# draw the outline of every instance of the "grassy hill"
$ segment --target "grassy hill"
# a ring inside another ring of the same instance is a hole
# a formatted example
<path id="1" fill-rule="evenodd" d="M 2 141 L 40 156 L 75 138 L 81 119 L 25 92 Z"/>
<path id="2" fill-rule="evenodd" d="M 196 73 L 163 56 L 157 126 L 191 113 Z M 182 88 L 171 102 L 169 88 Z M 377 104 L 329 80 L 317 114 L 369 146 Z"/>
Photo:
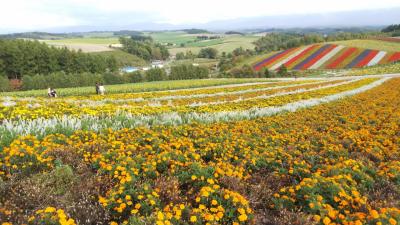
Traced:
<path id="1" fill-rule="evenodd" d="M 337 44 L 354 47 L 370 49 L 383 50 L 383 51 L 396 52 L 400 51 L 400 43 L 383 41 L 377 40 L 349 40 L 345 41 L 339 41 L 333 42 L 331 43 Z"/>

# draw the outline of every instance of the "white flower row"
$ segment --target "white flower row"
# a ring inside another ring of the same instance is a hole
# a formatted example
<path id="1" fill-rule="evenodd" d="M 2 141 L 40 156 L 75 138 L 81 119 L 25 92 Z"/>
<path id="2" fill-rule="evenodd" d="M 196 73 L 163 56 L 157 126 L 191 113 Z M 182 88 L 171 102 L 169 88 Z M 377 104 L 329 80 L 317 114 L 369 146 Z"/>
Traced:
<path id="1" fill-rule="evenodd" d="M 193 103 L 188 106 L 192 107 L 210 105 L 215 105 L 229 103 L 235 102 L 234 103 L 256 99 L 265 99 L 282 96 L 287 95 L 296 94 L 324 89 L 344 85 L 358 81 L 362 79 L 363 78 L 357 78 L 359 79 L 354 79 L 338 83 L 325 85 L 320 85 L 316 87 L 312 88 L 300 88 L 296 90 L 292 91 L 284 91 L 273 94 L 267 95 L 262 95 L 254 97 L 244 98 L 240 98 L 233 100 L 226 101 L 206 102 L 199 102 Z M 298 85 L 292 86 L 290 87 L 300 86 L 300 87 L 307 84 L 302 84 L 304 85 Z M 314 84 L 325 83 L 323 82 L 316 82 L 318 83 L 314 83 Z"/>

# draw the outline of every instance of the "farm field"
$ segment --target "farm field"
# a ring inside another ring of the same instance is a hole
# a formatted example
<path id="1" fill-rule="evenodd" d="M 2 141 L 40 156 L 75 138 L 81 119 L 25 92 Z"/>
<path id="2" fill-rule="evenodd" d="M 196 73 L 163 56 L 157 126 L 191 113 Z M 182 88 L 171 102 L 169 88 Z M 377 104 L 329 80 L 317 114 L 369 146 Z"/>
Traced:
<path id="1" fill-rule="evenodd" d="M 400 50 L 400 43 L 392 42 L 377 40 L 346 40 L 348 41 L 343 41 L 333 42 L 331 43 L 354 47 L 369 49 L 373 49 L 386 51 L 391 52 L 399 52 Z"/>
<path id="2" fill-rule="evenodd" d="M 64 47 L 64 46 L 70 49 L 77 50 L 81 49 L 84 52 L 98 52 L 111 51 L 114 49 L 109 48 L 109 45 L 119 43 L 118 38 L 114 38 L 108 37 L 102 38 L 87 37 L 83 38 L 71 38 L 55 40 L 40 40 L 50 45 L 60 47 Z"/>
<path id="3" fill-rule="evenodd" d="M 199 42 L 193 43 L 194 44 L 192 45 L 201 43 L 201 46 L 192 46 L 188 45 L 184 47 L 174 47 L 169 49 L 171 53 L 171 54 L 175 54 L 179 52 L 182 52 L 191 51 L 196 54 L 200 51 L 201 47 L 211 47 L 217 49 L 219 53 L 226 52 L 231 52 L 235 49 L 241 47 L 245 49 L 254 49 L 255 45 L 251 43 L 259 38 L 255 36 L 244 36 L 234 35 L 230 35 L 228 36 L 221 39 L 223 40 L 212 40 L 203 42 Z"/>
<path id="4" fill-rule="evenodd" d="M 265 67 L 271 70 L 278 70 L 282 65 L 291 70 L 327 69 L 349 69 L 360 68 L 378 65 L 388 64 L 400 61 L 400 52 L 388 52 L 381 50 L 366 49 L 354 47 L 348 47 L 344 45 L 330 44 L 313 44 L 313 45 L 297 47 L 269 54 L 262 60 L 259 59 L 253 66 L 254 69 L 258 71 Z"/>
<path id="5" fill-rule="evenodd" d="M 53 99 L 41 97 L 0 97 L 0 221 L 7 224 L 259 224 L 397 224 L 400 220 L 400 168 L 399 135 L 400 75 L 373 76 L 309 79 L 255 80 L 219 80 L 168 82 L 161 83 L 164 89 L 181 88 L 187 89 L 143 92 L 155 87 L 149 86 L 141 90 L 120 88 L 120 92 L 101 96 L 77 94 Z"/>

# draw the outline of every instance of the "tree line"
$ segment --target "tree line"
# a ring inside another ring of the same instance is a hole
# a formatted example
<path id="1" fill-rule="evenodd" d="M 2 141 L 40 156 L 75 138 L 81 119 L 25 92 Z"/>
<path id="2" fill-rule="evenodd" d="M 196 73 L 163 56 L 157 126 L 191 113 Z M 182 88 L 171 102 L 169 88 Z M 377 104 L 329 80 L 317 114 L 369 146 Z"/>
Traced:
<path id="1" fill-rule="evenodd" d="M 155 43 L 151 37 L 147 36 L 138 35 L 134 35 L 129 38 L 124 37 L 120 37 L 120 43 L 123 45 L 122 50 L 126 52 L 137 56 L 147 61 L 154 60 L 165 60 L 169 57 L 169 53 L 167 48 L 159 43 Z"/>
<path id="2" fill-rule="evenodd" d="M 5 74 L 11 79 L 21 79 L 23 76 L 37 74 L 47 75 L 53 73 L 63 71 L 66 73 L 82 73 L 86 72 L 93 73 L 102 73 L 108 71 L 117 71 L 117 62 L 115 58 L 111 56 L 107 57 L 96 55 L 87 54 L 80 51 L 75 51 L 64 48 L 51 47 L 44 43 L 36 41 L 32 41 L 17 39 L 12 40 L 6 39 L 0 39 L 0 74 Z"/>

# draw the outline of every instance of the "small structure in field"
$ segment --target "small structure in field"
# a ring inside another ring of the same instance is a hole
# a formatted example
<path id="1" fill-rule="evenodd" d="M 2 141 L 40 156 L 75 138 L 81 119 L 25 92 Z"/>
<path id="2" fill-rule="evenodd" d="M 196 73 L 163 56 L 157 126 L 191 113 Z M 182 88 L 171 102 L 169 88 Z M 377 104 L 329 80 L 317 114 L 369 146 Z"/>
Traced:
<path id="1" fill-rule="evenodd" d="M 156 61 L 152 61 L 151 66 L 151 68 L 163 68 L 164 66 L 164 62 L 160 60 L 154 60 Z"/>

